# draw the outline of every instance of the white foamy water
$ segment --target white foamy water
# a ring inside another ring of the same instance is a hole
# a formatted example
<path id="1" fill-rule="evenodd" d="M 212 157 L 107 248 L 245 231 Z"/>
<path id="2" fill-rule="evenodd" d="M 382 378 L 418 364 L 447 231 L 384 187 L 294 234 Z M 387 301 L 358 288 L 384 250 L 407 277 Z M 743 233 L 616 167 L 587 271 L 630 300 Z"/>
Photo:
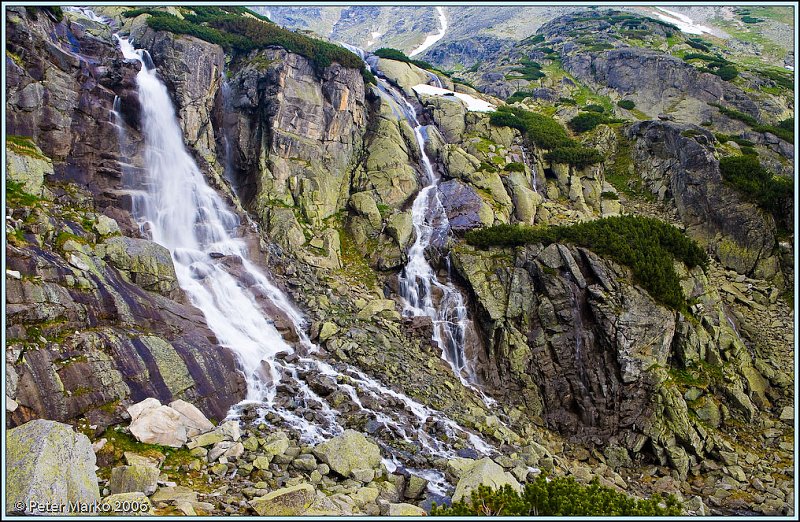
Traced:
<path id="1" fill-rule="evenodd" d="M 431 47 L 445 36 L 448 26 L 448 22 L 443 7 L 436 7 L 439 19 L 440 31 L 436 34 L 427 36 L 423 43 L 411 52 L 408 56 L 412 57 L 421 53 Z"/>
<path id="2" fill-rule="evenodd" d="M 343 415 L 309 385 L 311 379 L 327 378 L 350 398 L 351 403 L 385 429 L 390 440 L 398 439 L 417 446 L 422 454 L 437 458 L 456 456 L 453 442 L 461 440 L 483 455 L 495 454 L 494 448 L 444 415 L 387 386 L 346 364 L 332 365 L 310 356 L 296 356 L 294 347 L 286 342 L 258 303 L 259 298 L 266 298 L 290 320 L 307 353 L 314 354 L 319 349 L 306 338 L 304 318 L 281 291 L 248 258 L 248 251 L 239 235 L 239 219 L 209 186 L 184 146 L 183 139 L 167 89 L 160 81 L 146 51 L 136 50 L 128 40 L 118 39 L 124 58 L 142 63 L 137 79 L 144 140 L 145 176 L 125 180 L 134 203 L 133 213 L 144 231 L 155 241 L 170 249 L 180 285 L 194 305 L 201 310 L 219 343 L 235 352 L 247 382 L 247 399 L 232 409 L 229 418 L 239 419 L 245 407 L 254 406 L 264 416 L 272 412 L 292 428 L 306 443 L 319 443 L 343 432 Z M 431 470 L 419 470 L 415 473 L 435 478 L 430 491 L 437 492 L 446 486 L 441 473 Z M 382 443 L 394 462 L 401 461 L 392 448 Z M 115 106 L 112 115 L 120 128 L 119 107 Z M 389 404 L 380 411 L 364 404 Z"/>
<path id="3" fill-rule="evenodd" d="M 299 325 L 304 324 L 302 316 L 273 284 L 248 261 L 244 242 L 234 235 L 240 221 L 214 190 L 210 188 L 185 147 L 168 91 L 157 77 L 155 69 L 147 67 L 151 60 L 145 58 L 145 51 L 135 50 L 129 40 L 119 39 L 121 49 L 126 59 L 139 61 L 142 65 L 136 79 L 142 112 L 146 179 L 136 180 L 146 191 L 145 195 L 134 198 L 134 214 L 152 240 L 170 249 L 179 283 L 193 304 L 202 311 L 209 327 L 214 331 L 220 344 L 232 350 L 237 356 L 246 379 L 248 400 L 271 402 L 274 398 L 274 383 L 281 379 L 272 362 L 277 353 L 294 351 L 261 311 L 254 294 L 240 284 L 238 278 L 229 272 L 225 263 L 211 257 L 211 253 L 234 259 L 255 282 L 251 287 L 265 293 L 271 301 Z"/>
<path id="4" fill-rule="evenodd" d="M 482 112 L 490 112 L 495 110 L 495 105 L 465 93 L 459 93 L 439 87 L 423 84 L 417 84 L 411 88 L 417 93 L 438 96 L 451 96 L 463 101 L 466 105 L 467 109 L 471 111 Z"/>

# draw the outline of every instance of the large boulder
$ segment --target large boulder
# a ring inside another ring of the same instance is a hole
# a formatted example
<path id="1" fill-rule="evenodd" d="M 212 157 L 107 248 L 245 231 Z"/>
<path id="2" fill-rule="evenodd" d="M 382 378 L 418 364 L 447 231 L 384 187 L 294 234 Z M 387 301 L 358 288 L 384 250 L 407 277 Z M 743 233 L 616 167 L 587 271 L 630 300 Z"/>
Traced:
<path id="1" fill-rule="evenodd" d="M 466 471 L 458 482 L 452 498 L 453 502 L 457 502 L 470 497 L 471 491 L 482 485 L 490 486 L 494 489 L 498 489 L 505 485 L 510 485 L 516 492 L 522 492 L 522 487 L 518 481 L 509 473 L 504 471 L 502 467 L 487 457 L 478 461 Z"/>
<path id="2" fill-rule="evenodd" d="M 19 183 L 23 191 L 41 197 L 45 176 L 53 174 L 53 168 L 52 161 L 41 153 L 41 150 L 32 142 L 27 140 L 23 142 L 25 147 L 12 145 L 10 140 L 6 152 L 7 179 Z"/>
<path id="3" fill-rule="evenodd" d="M 428 75 L 419 68 L 409 63 L 382 58 L 378 60 L 377 67 L 390 81 L 400 87 L 406 96 L 413 97 L 415 94 L 412 88 L 417 85 L 426 83 L 429 79 Z"/>
<path id="4" fill-rule="evenodd" d="M 160 471 L 157 467 L 132 465 L 133 466 L 120 466 L 112 469 L 109 487 L 112 494 L 141 492 L 147 495 L 152 495 L 156 490 Z"/>
<path id="5" fill-rule="evenodd" d="M 439 185 L 441 197 L 451 228 L 455 231 L 466 231 L 477 227 L 491 225 L 495 219 L 492 209 L 477 193 L 472 187 L 459 180 L 450 180 Z"/>
<path id="6" fill-rule="evenodd" d="M 95 468 L 95 455 L 88 437 L 75 432 L 70 426 L 53 421 L 38 419 L 7 431 L 5 459 L 7 477 L 6 490 L 6 512 L 19 511 L 35 515 L 49 514 L 41 506 L 67 506 L 77 503 L 91 504 L 100 500 L 100 493 Z"/>
<path id="7" fill-rule="evenodd" d="M 187 436 L 190 437 L 213 430 L 214 426 L 198 408 L 188 402 L 178 399 L 170 403 L 169 407 L 179 412 L 183 417 L 184 426 L 186 427 Z"/>
<path id="8" fill-rule="evenodd" d="M 349 477 L 355 469 L 375 469 L 381 464 L 380 450 L 378 445 L 359 432 L 352 430 L 346 430 L 343 434 L 316 446 L 313 451 L 317 458 L 328 465 L 331 470 L 345 477 Z"/>
<path id="9" fill-rule="evenodd" d="M 176 447 L 180 447 L 187 441 L 187 431 L 184 422 L 185 416 L 168 406 L 161 405 L 156 399 L 147 399 L 141 403 L 131 406 L 128 411 L 132 419 L 129 429 L 136 439 L 145 443 Z"/>
<path id="10" fill-rule="evenodd" d="M 259 516 L 277 516 L 282 517 L 303 515 L 309 508 L 315 500 L 316 494 L 314 487 L 309 484 L 300 484 L 293 486 L 279 489 L 271 492 L 266 495 L 252 499 L 249 503 Z"/>

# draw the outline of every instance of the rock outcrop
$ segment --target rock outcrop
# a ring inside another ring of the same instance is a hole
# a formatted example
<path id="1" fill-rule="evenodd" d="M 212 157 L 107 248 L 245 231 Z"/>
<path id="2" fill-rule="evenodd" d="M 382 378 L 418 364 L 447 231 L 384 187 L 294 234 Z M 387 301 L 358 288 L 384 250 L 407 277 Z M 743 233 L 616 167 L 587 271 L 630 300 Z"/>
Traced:
<path id="1" fill-rule="evenodd" d="M 553 244 L 545 248 L 538 244 L 514 250 L 482 251 L 460 246 L 453 253 L 454 267 L 462 274 L 475 296 L 478 327 L 488 337 L 487 354 L 479 355 L 480 378 L 495 390 L 504 390 L 505 400 L 518 401 L 525 410 L 572 439 L 586 443 L 619 445 L 634 454 L 645 451 L 677 469 L 683 477 L 690 467 L 719 448 L 719 441 L 704 425 L 713 420 L 718 403 L 725 402 L 730 414 L 751 421 L 759 408 L 769 408 L 770 384 L 758 370 L 740 336 L 731 326 L 720 295 L 714 291 L 700 269 L 680 271 L 686 299 L 702 303 L 691 310 L 695 320 L 657 304 L 643 289 L 630 283 L 629 271 L 582 248 Z M 684 382 L 675 377 L 686 371 L 718 392 L 683 395 Z M 718 370 L 701 370 L 710 365 Z"/>
<path id="2" fill-rule="evenodd" d="M 776 254 L 775 224 L 773 218 L 743 198 L 723 182 L 711 143 L 714 139 L 709 132 L 701 128 L 660 121 L 647 121 L 634 124 L 629 131 L 629 136 L 634 139 L 633 158 L 642 179 L 649 190 L 675 206 L 688 234 L 701 244 L 707 246 L 723 265 L 743 274 L 776 281 L 780 286 L 782 279 L 779 260 Z"/>

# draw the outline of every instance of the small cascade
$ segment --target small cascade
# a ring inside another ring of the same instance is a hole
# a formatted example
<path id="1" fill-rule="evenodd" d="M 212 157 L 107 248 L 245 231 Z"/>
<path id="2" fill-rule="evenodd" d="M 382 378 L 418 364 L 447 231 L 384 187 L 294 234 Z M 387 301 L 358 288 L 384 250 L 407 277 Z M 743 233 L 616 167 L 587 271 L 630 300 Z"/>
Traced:
<path id="1" fill-rule="evenodd" d="M 240 419 L 255 412 L 260 419 L 289 426 L 306 443 L 319 443 L 345 430 L 343 411 L 361 412 L 372 422 L 374 435 L 387 453 L 391 466 L 404 465 L 412 473 L 433 478 L 430 491 L 434 493 L 448 487 L 443 475 L 425 464 L 435 459 L 456 457 L 458 447 L 469 446 L 485 456 L 496 455 L 495 448 L 442 414 L 390 388 L 346 363 L 330 364 L 318 358 L 319 350 L 306 336 L 307 321 L 282 292 L 248 259 L 248 250 L 238 233 L 240 221 L 215 191 L 210 188 L 185 147 L 168 91 L 158 78 L 146 51 L 135 49 L 129 40 L 117 38 L 124 57 L 143 64 L 136 80 L 142 111 L 142 132 L 145 140 L 143 174 L 126 182 L 134 201 L 133 213 L 144 233 L 170 250 L 180 285 L 191 301 L 201 311 L 219 343 L 236 354 L 247 383 L 247 399 L 232 408 L 228 418 Z M 291 322 L 300 341 L 287 344 L 259 302 L 265 299 Z M 452 315 L 447 320 L 455 324 L 467 318 L 462 299 L 452 298 Z M 327 400 L 326 386 L 344 393 L 349 400 L 335 407 Z M 420 450 L 413 455 L 393 449 L 393 442 L 415 445 Z M 421 130 L 416 130 L 420 140 L 424 140 Z M 111 114 L 118 118 L 119 106 Z M 452 288 L 437 282 L 443 289 Z"/>
<path id="2" fill-rule="evenodd" d="M 442 357 L 448 361 L 456 374 L 469 383 L 475 383 L 474 371 L 464 356 L 464 344 L 468 323 L 465 300 L 449 278 L 442 284 L 424 255 L 431 245 L 443 246 L 449 234 L 449 223 L 438 191 L 439 177 L 435 171 L 425 150 L 427 130 L 418 120 L 415 108 L 392 86 L 380 79 L 381 90 L 391 98 L 412 127 L 419 147 L 421 164 L 425 178 L 425 185 L 414 200 L 412 207 L 412 222 L 416 238 L 408 252 L 408 262 L 400 276 L 400 293 L 405 303 L 403 313 L 408 317 L 428 316 L 433 324 L 433 339 L 442 351 Z M 434 288 L 442 296 L 434 304 Z"/>
<path id="3" fill-rule="evenodd" d="M 435 87 L 442 89 L 443 85 L 440 78 L 435 73 L 426 70 L 425 72 L 426 72 Z"/>

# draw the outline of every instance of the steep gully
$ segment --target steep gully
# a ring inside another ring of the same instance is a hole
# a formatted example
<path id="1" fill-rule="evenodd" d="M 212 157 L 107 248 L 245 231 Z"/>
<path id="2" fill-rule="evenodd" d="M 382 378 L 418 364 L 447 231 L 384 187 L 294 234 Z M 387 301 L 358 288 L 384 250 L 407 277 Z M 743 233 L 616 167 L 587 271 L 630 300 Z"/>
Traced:
<path id="1" fill-rule="evenodd" d="M 305 442 L 317 443 L 343 432 L 338 411 L 309 385 L 309 375 L 325 378 L 349 397 L 353 406 L 371 417 L 381 427 L 375 431 L 389 457 L 383 461 L 390 471 L 404 465 L 408 471 L 429 479 L 431 492 L 441 494 L 448 488 L 442 473 L 425 466 L 427 459 L 457 456 L 451 440 L 464 439 L 473 449 L 484 455 L 493 455 L 497 450 L 441 413 L 379 383 L 358 369 L 343 363 L 329 364 L 315 357 L 319 349 L 305 336 L 306 321 L 280 290 L 248 260 L 248 252 L 238 233 L 241 223 L 216 192 L 210 188 L 185 147 L 168 91 L 159 78 L 146 50 L 137 50 L 125 38 L 117 38 L 125 58 L 142 64 L 137 79 L 145 141 L 145 179 L 125 179 L 134 204 L 132 209 L 143 233 L 170 250 L 180 284 L 193 304 L 201 310 L 219 342 L 237 354 L 248 388 L 246 400 L 233 408 L 229 416 L 236 419 L 255 408 L 260 419 L 279 419 L 296 431 Z M 415 204 L 414 224 L 417 231 L 417 252 L 410 255 L 414 264 L 407 274 L 416 287 L 434 284 L 449 292 L 450 309 L 443 316 L 447 326 L 439 331 L 445 346 L 449 346 L 457 368 L 467 367 L 457 348 L 466 314 L 462 296 L 450 286 L 438 283 L 422 253 L 435 232 L 447 230 L 425 224 L 428 195 L 435 187 L 436 178 L 423 151 L 423 159 L 432 182 Z M 266 299 L 290 319 L 300 340 L 295 347 L 284 341 L 258 301 Z M 412 456 L 392 448 L 392 440 L 419 446 L 420 455 Z M 362 403 L 392 404 L 391 409 L 373 410 Z M 417 123 L 414 130 L 424 152 L 423 130 Z M 397 102 L 403 97 L 382 81 Z M 419 301 L 409 302 L 408 310 L 419 310 Z M 419 295 L 424 305 L 431 294 Z M 118 122 L 118 114 L 111 115 Z"/>

